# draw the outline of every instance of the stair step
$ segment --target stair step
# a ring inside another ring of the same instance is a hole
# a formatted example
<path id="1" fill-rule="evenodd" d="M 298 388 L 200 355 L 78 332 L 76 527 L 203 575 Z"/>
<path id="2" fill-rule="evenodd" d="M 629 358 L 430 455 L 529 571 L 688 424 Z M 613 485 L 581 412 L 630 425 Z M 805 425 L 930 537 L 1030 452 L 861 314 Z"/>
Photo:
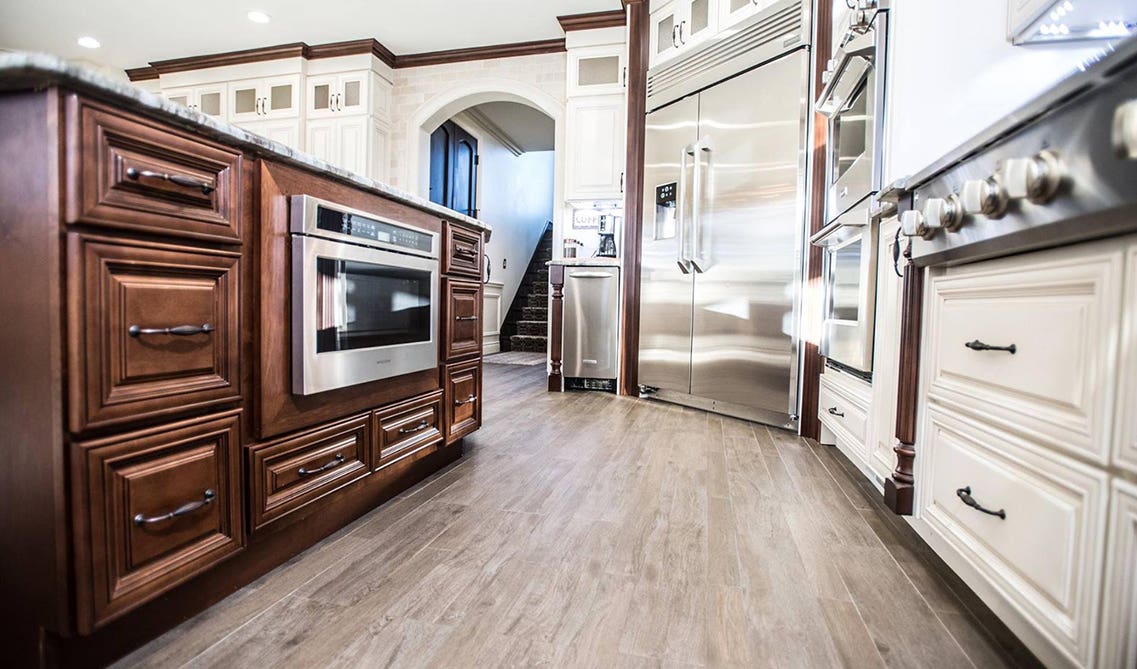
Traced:
<path id="1" fill-rule="evenodd" d="M 523 320 L 516 323 L 518 335 L 529 336 L 546 336 L 548 329 L 548 325 L 546 321 L 527 321 Z"/>
<path id="2" fill-rule="evenodd" d="M 547 307 L 548 295 L 544 292 L 540 292 L 536 293 L 530 293 L 526 298 L 525 306 L 534 307 Z"/>
<path id="3" fill-rule="evenodd" d="M 547 337 L 543 336 L 517 335 L 513 335 L 510 339 L 512 350 L 518 351 L 539 352 L 547 352 Z"/>
<path id="4" fill-rule="evenodd" d="M 522 308 L 522 320 L 534 320 L 547 321 L 548 311 L 547 306 L 543 305 L 539 307 L 531 307 L 527 306 Z"/>

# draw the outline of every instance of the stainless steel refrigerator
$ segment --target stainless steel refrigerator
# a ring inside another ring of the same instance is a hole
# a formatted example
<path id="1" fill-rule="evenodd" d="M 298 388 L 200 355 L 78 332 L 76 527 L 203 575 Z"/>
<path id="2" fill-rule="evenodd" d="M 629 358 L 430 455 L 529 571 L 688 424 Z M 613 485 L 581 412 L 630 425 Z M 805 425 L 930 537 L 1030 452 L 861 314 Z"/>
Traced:
<path id="1" fill-rule="evenodd" d="M 809 82 L 808 51 L 804 46 L 784 52 L 750 70 L 650 110 L 646 119 L 644 216 L 642 234 L 641 299 L 638 377 L 642 392 L 648 396 L 796 430 L 798 425 L 799 311 L 804 233 Z"/>

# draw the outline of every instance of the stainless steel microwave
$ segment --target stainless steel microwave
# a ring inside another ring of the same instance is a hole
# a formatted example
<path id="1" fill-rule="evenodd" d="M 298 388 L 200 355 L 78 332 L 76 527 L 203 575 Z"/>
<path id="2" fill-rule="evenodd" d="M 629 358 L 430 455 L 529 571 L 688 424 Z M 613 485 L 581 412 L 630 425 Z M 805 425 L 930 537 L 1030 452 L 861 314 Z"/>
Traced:
<path id="1" fill-rule="evenodd" d="M 308 395 L 437 367 L 438 362 L 439 292 L 439 234 L 306 195 L 290 197 L 292 321 L 292 382 L 294 395 Z"/>

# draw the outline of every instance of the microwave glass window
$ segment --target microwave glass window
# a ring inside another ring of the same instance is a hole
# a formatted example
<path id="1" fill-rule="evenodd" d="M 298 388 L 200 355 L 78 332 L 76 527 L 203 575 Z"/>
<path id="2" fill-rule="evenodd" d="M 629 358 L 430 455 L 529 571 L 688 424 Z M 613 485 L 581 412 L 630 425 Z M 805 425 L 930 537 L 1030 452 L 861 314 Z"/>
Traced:
<path id="1" fill-rule="evenodd" d="M 834 156 L 833 177 L 834 182 L 842 176 L 866 151 L 866 141 L 869 123 L 868 112 L 868 79 L 866 78 L 858 86 L 851 96 L 848 105 L 833 119 L 833 130 L 835 135 L 837 150 Z"/>
<path id="2" fill-rule="evenodd" d="M 316 292 L 317 326 L 317 353 L 332 352 L 431 341 L 431 272 L 332 258 L 317 258 Z"/>
<path id="3" fill-rule="evenodd" d="M 830 255 L 829 270 L 829 318 L 834 320 L 849 321 L 859 321 L 859 301 L 862 239 L 857 237 L 856 241 L 829 251 Z"/>

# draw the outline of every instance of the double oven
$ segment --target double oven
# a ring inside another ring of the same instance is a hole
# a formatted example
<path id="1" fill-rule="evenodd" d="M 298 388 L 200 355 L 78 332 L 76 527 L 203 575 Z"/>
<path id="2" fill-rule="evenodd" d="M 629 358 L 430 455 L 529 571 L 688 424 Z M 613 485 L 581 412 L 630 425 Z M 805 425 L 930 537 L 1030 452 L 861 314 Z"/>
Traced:
<path id="1" fill-rule="evenodd" d="M 439 233 L 396 222 L 383 217 L 305 195 L 290 197 L 290 222 L 292 257 L 292 383 L 294 395 L 308 395 L 437 367 L 439 315 Z"/>
<path id="2" fill-rule="evenodd" d="M 826 224 L 810 241 L 823 249 L 824 312 L 820 351 L 830 362 L 861 376 L 871 376 L 874 327 L 877 231 L 870 214 L 873 196 L 881 190 L 884 116 L 883 112 L 888 14 L 884 0 L 854 0 L 849 25 L 825 74 L 825 85 L 815 108 L 828 119 L 826 182 Z"/>

